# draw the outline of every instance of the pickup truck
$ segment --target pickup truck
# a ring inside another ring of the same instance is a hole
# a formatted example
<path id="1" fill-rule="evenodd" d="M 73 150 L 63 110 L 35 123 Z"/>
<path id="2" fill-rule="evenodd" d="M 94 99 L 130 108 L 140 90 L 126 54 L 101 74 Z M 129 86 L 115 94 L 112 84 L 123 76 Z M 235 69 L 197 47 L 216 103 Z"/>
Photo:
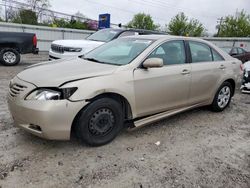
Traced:
<path id="1" fill-rule="evenodd" d="M 13 32 L 0 32 L 0 63 L 6 66 L 12 66 L 16 65 L 20 62 L 21 56 L 20 54 L 25 54 L 30 53 L 37 54 L 39 50 L 37 47 L 37 39 L 36 34 L 31 33 Z"/>
<path id="2" fill-rule="evenodd" d="M 113 28 L 109 28 L 107 29 L 103 29 L 96 32 L 89 36 L 85 39 L 73 40 L 57 40 L 52 42 L 50 51 L 49 52 L 49 60 L 59 59 L 63 58 L 76 57 L 81 56 L 94 49 L 105 43 L 120 37 L 138 35 L 162 34 L 166 35 L 167 33 L 156 31 L 147 30 L 139 29 L 131 29 Z"/>

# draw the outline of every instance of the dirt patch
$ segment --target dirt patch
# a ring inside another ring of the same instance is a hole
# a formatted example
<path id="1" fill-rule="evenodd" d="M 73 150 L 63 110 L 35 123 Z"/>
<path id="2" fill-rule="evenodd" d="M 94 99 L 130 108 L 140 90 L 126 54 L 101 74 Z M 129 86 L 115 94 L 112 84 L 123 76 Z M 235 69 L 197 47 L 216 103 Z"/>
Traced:
<path id="1" fill-rule="evenodd" d="M 27 59 L 19 65 L 14 67 L 6 67 L 0 66 L 0 187 L 101 187 L 134 187 L 138 188 L 157 187 L 241 187 L 250 188 L 250 95 L 241 94 L 237 91 L 229 108 L 221 113 L 214 113 L 205 108 L 195 109 L 175 116 L 132 132 L 123 132 L 111 143 L 102 147 L 92 148 L 81 144 L 75 140 L 63 142 L 55 141 L 47 141 L 36 137 L 13 126 L 13 122 L 8 110 L 6 102 L 9 80 L 16 74 L 34 61 Z"/>

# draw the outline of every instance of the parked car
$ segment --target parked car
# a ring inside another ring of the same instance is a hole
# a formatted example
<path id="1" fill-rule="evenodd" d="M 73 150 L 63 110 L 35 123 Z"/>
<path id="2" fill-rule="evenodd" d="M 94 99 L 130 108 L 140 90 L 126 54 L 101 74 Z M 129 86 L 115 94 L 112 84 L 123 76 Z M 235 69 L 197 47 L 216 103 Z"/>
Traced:
<path id="1" fill-rule="evenodd" d="M 76 57 L 81 56 L 92 50 L 97 47 L 105 43 L 120 37 L 136 35 L 160 34 L 164 34 L 162 32 L 146 30 L 136 29 L 123 29 L 119 28 L 115 29 L 112 28 L 108 29 L 103 29 L 96 32 L 85 39 L 77 40 L 57 40 L 52 42 L 50 51 L 49 52 L 49 56 L 50 60 L 65 58 L 72 57 Z"/>
<path id="2" fill-rule="evenodd" d="M 242 48 L 238 47 L 223 47 L 222 49 L 224 50 L 230 55 L 240 60 L 244 63 L 248 61 L 250 61 L 250 52 L 248 52 Z"/>
<path id="3" fill-rule="evenodd" d="M 246 62 L 245 62 L 243 66 L 243 78 L 242 82 L 241 91 L 244 93 L 250 93 L 250 61 Z"/>
<path id="4" fill-rule="evenodd" d="M 31 33 L 11 32 L 0 32 L 0 63 L 1 63 L 6 66 L 11 66 L 15 65 L 19 63 L 21 58 L 20 54 L 24 54 L 31 53 L 37 54 L 39 50 L 38 51 L 37 44 L 37 39 L 36 34 Z"/>
<path id="5" fill-rule="evenodd" d="M 16 125 L 42 138 L 65 140 L 70 139 L 71 129 L 75 132 L 77 137 L 88 144 L 96 146 L 106 144 L 115 138 L 125 125 L 129 124 L 131 128 L 142 126 L 181 112 L 204 105 L 210 105 L 212 110 L 218 112 L 222 111 L 228 106 L 235 91 L 235 86 L 240 76 L 240 61 L 232 57 L 211 43 L 201 39 L 159 35 L 147 35 L 142 36 L 133 36 L 116 39 L 93 50 L 81 58 L 61 59 L 54 62 L 37 65 L 25 70 L 17 75 L 10 83 L 10 88 L 8 96 L 8 104 Z"/>

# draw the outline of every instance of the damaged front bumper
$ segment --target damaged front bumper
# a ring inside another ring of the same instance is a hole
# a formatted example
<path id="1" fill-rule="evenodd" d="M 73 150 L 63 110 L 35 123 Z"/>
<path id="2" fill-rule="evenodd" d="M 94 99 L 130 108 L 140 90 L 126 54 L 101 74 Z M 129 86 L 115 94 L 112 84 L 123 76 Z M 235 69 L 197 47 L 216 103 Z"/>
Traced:
<path id="1" fill-rule="evenodd" d="M 241 89 L 242 93 L 250 93 L 250 71 L 244 71 L 242 84 Z"/>

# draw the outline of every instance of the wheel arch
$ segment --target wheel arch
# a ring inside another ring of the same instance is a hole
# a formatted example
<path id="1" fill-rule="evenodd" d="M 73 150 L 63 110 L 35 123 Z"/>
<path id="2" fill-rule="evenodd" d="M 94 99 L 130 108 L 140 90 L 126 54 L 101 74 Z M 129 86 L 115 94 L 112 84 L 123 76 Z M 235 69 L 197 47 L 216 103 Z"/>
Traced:
<path id="1" fill-rule="evenodd" d="M 98 99 L 103 98 L 110 98 L 115 100 L 121 104 L 122 106 L 123 111 L 125 116 L 125 121 L 128 121 L 133 119 L 133 115 L 131 106 L 129 102 L 125 97 L 120 94 L 112 92 L 108 92 L 100 94 L 99 94 L 91 98 L 86 100 L 87 102 L 88 100 L 89 104 Z M 86 105 L 78 112 L 74 118 L 74 119 L 71 126 L 71 135 L 74 129 L 75 124 L 76 126 L 76 121 L 77 121 L 80 115 L 82 110 L 86 109 L 89 106 L 87 105 Z"/>
<path id="2" fill-rule="evenodd" d="M 234 96 L 235 92 L 236 85 L 236 81 L 232 78 L 228 78 L 224 80 L 223 80 L 220 82 L 218 84 L 213 92 L 209 101 L 209 103 L 212 103 L 216 94 L 218 90 L 224 82 L 229 82 L 232 86 L 232 96 Z"/>
<path id="3" fill-rule="evenodd" d="M 20 46 L 18 44 L 14 43 L 3 43 L 5 44 L 0 44 L 0 50 L 7 48 L 13 48 L 19 52 L 20 54 L 21 51 Z"/>
<path id="4" fill-rule="evenodd" d="M 88 101 L 92 102 L 98 99 L 103 98 L 110 98 L 115 100 L 121 104 L 124 112 L 125 114 L 125 120 L 129 120 L 133 118 L 131 106 L 127 99 L 123 96 L 120 94 L 112 92 L 105 92 L 107 93 L 103 93 L 96 96 L 92 98 L 87 100 Z"/>
<path id="5" fill-rule="evenodd" d="M 236 84 L 234 79 L 231 78 L 226 80 L 222 83 L 227 82 L 229 82 L 232 86 L 232 93 L 233 91 L 232 96 L 234 96 L 235 92 Z"/>

